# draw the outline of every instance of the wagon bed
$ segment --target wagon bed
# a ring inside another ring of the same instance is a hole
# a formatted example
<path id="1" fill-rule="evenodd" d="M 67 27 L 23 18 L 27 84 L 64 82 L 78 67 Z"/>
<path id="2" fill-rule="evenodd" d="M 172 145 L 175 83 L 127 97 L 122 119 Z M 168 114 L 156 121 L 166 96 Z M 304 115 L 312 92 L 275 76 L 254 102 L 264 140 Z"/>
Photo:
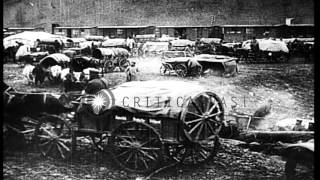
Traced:
<path id="1" fill-rule="evenodd" d="M 237 72 L 238 72 L 237 59 L 232 57 L 221 55 L 217 55 L 201 54 L 203 55 L 199 55 L 192 57 L 182 57 L 168 58 L 163 60 L 164 64 L 163 62 L 164 69 L 172 70 L 176 71 L 178 75 L 183 76 L 187 74 L 188 69 L 187 62 L 191 59 L 193 59 L 199 62 L 202 66 L 202 72 L 207 71 L 205 70 L 211 69 L 218 72 L 222 74 L 233 74 Z M 163 69 L 160 69 L 160 73 L 162 73 Z"/>

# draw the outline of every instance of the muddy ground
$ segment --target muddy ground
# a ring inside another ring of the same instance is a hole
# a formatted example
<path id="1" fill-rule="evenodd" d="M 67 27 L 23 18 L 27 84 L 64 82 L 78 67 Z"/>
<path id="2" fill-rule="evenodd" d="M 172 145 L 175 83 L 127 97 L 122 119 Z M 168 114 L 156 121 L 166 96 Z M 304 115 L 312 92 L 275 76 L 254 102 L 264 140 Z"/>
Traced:
<path id="1" fill-rule="evenodd" d="M 181 78 L 174 75 L 168 76 L 159 76 L 159 70 L 161 63 L 159 57 L 150 57 L 148 58 L 133 58 L 140 70 L 140 80 L 178 80 L 199 83 L 222 98 L 226 109 L 226 113 L 231 110 L 231 106 L 237 104 L 237 110 L 244 113 L 251 114 L 262 104 L 269 99 L 272 99 L 274 103 L 271 113 L 262 124 L 259 128 L 264 129 L 271 128 L 276 121 L 286 118 L 295 118 L 314 119 L 314 71 L 313 64 L 239 64 L 239 74 L 235 77 L 223 77 L 215 76 L 209 72 L 198 78 Z M 93 151 L 89 145 L 81 154 L 75 158 L 73 162 L 64 162 L 43 158 L 33 151 L 5 152 L 3 166 L 4 176 L 7 179 L 134 179 L 142 175 L 128 173 L 116 167 L 109 156 Z M 224 143 L 216 158 L 211 161 L 207 165 L 195 168 L 185 167 L 175 167 L 155 175 L 152 179 L 271 179 L 284 179 L 284 162 L 280 159 L 232 146 Z M 22 75 L 22 68 L 14 64 L 5 64 L 3 70 L 3 78 L 6 83 L 20 91 L 32 91 L 38 89 L 32 86 L 28 85 L 26 80 Z M 124 82 L 126 78 L 124 73 L 112 73 L 104 75 L 111 85 L 115 85 Z M 55 92 L 60 92 L 62 88 L 58 85 L 48 85 L 40 90 Z"/>

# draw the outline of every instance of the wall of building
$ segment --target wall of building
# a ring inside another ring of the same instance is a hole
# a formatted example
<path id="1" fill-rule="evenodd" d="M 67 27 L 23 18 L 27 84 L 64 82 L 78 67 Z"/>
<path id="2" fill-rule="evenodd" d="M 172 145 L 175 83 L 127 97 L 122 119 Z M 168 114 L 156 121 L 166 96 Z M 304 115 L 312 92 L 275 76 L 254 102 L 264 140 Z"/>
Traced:
<path id="1" fill-rule="evenodd" d="M 52 24 L 56 23 L 62 26 L 96 26 L 100 25 L 115 26 L 193 26 L 204 26 L 234 24 L 281 24 L 285 23 L 285 18 L 290 17 L 295 18 L 292 23 L 303 24 L 314 23 L 314 0 L 213 0 L 3 0 L 3 21 L 4 27 L 44 27 L 47 31 L 51 31 Z"/>

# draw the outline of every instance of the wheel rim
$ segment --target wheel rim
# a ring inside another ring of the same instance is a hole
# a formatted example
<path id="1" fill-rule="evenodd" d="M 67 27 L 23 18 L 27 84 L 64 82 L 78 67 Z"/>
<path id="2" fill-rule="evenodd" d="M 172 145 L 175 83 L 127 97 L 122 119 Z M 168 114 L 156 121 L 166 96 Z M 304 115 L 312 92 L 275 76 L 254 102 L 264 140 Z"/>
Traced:
<path id="1" fill-rule="evenodd" d="M 38 122 L 35 120 L 31 118 L 24 118 L 23 117 L 22 122 L 24 126 L 24 131 L 22 132 L 24 135 L 25 139 L 30 140 L 28 141 L 33 142 L 37 126 Z"/>
<path id="2" fill-rule="evenodd" d="M 156 168 L 158 164 L 161 159 L 161 144 L 160 135 L 150 126 L 144 123 L 130 122 L 120 125 L 112 134 L 110 141 L 111 151 L 112 156 L 121 167 L 131 172 L 144 173 L 148 172 Z"/>
<path id="3" fill-rule="evenodd" d="M 128 67 L 129 63 L 129 61 L 127 60 L 121 60 L 119 63 L 119 67 L 121 70 L 122 71 L 123 71 Z"/>
<path id="4" fill-rule="evenodd" d="M 91 136 L 91 139 L 93 143 L 98 150 L 103 152 L 107 152 L 107 150 L 105 146 L 108 144 L 104 141 L 107 140 L 107 135 L 105 134 L 102 135 L 98 136 L 100 137 Z"/>
<path id="5" fill-rule="evenodd" d="M 105 71 L 108 72 L 112 72 L 114 69 L 115 68 L 113 62 L 112 61 L 108 61 L 106 62 L 104 68 L 105 66 Z"/>
<path id="6" fill-rule="evenodd" d="M 175 67 L 175 70 L 178 75 L 182 77 L 185 77 L 187 73 L 187 69 L 185 65 L 181 64 L 177 64 Z"/>
<path id="7" fill-rule="evenodd" d="M 189 99 L 184 106 L 184 108 L 181 115 L 181 119 L 184 126 L 184 132 L 186 136 L 190 141 L 194 142 L 207 141 L 211 139 L 216 137 L 220 131 L 224 116 L 224 110 L 222 102 L 220 98 L 216 94 L 209 92 L 201 93 L 194 97 Z"/>
<path id="8" fill-rule="evenodd" d="M 36 131 L 35 137 L 36 137 L 37 142 L 37 146 L 39 150 L 43 156 L 47 156 L 59 159 L 67 159 L 71 157 L 72 153 L 72 132 L 70 127 L 67 123 L 62 120 L 58 120 L 55 122 L 40 122 Z"/>
<path id="9" fill-rule="evenodd" d="M 160 71 L 160 75 L 165 75 L 166 71 L 166 68 L 162 65 L 161 64 Z"/>
<path id="10" fill-rule="evenodd" d="M 191 75 L 197 76 L 201 76 L 202 71 L 202 67 L 196 67 L 198 68 L 194 69 L 194 72 L 190 72 L 193 74 Z"/>
<path id="11" fill-rule="evenodd" d="M 201 143 L 203 144 L 197 143 L 192 143 L 176 144 L 172 144 L 167 146 L 167 152 L 169 156 L 170 157 L 175 161 L 184 165 L 190 166 L 191 165 L 198 165 L 206 162 L 216 155 L 216 153 L 220 145 L 218 136 L 217 135 L 213 142 L 207 143 Z"/>

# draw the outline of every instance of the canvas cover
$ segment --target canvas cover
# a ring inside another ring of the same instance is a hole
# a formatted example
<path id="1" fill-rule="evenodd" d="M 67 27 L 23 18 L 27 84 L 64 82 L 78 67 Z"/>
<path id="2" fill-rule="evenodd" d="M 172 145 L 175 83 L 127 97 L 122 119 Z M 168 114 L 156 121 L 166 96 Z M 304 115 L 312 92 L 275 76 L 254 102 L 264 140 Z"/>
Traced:
<path id="1" fill-rule="evenodd" d="M 257 39 L 257 40 L 259 44 L 259 49 L 262 51 L 281 52 L 280 51 L 287 53 L 289 52 L 289 50 L 287 46 L 284 41 L 280 41 L 269 39 Z M 248 41 L 243 42 L 242 47 L 243 49 L 247 49 L 247 50 L 251 49 L 250 44 L 251 44 L 251 40 L 246 40 Z"/>
<path id="2" fill-rule="evenodd" d="M 179 40 L 175 40 L 171 41 L 171 43 L 173 47 L 177 46 L 178 47 L 193 46 L 196 44 L 194 43 L 196 42 L 185 39 L 177 39 Z"/>
<path id="3" fill-rule="evenodd" d="M 148 41 L 143 45 L 142 50 L 145 52 L 159 52 L 168 51 L 168 42 L 152 42 Z"/>
<path id="4" fill-rule="evenodd" d="M 214 44 L 218 44 L 222 41 L 221 40 L 220 38 L 201 38 L 200 41 L 201 42 L 209 44 L 214 43 Z"/>
<path id="5" fill-rule="evenodd" d="M 241 43 L 225 43 L 221 44 L 221 45 L 228 48 L 232 48 L 238 45 L 241 45 Z"/>
<path id="6" fill-rule="evenodd" d="M 236 60 L 238 60 L 236 58 L 222 55 L 221 55 L 202 54 L 197 56 L 191 57 L 179 57 L 164 59 L 163 61 L 167 63 L 187 63 L 187 61 L 191 59 L 195 59 L 197 61 L 203 66 L 203 70 L 211 69 L 226 75 L 228 74 L 230 75 L 234 75 L 238 72 L 238 68 Z"/>
<path id="7" fill-rule="evenodd" d="M 93 57 L 100 59 L 101 59 L 105 56 L 129 56 L 129 51 L 123 48 L 98 48 L 93 51 Z"/>
<path id="8" fill-rule="evenodd" d="M 179 81 L 134 81 L 121 84 L 112 89 L 99 91 L 96 96 L 102 97 L 104 106 L 97 109 L 97 106 L 93 105 L 96 101 L 92 101 L 91 106 L 92 111 L 96 114 L 100 114 L 111 111 L 118 112 L 118 114 L 125 115 L 133 114 L 137 116 L 152 117 L 157 117 L 178 119 L 180 114 L 183 109 L 183 105 L 189 98 L 194 96 L 199 93 L 207 91 L 205 88 L 198 84 L 193 82 L 194 83 Z M 110 103 L 112 98 L 114 103 Z"/>
<path id="9" fill-rule="evenodd" d="M 158 38 L 158 41 L 163 42 L 167 42 L 178 39 L 174 37 L 170 37 L 169 35 L 163 34 L 162 34 L 161 38 Z"/>
<path id="10" fill-rule="evenodd" d="M 104 39 L 104 37 L 102 36 L 87 36 L 84 38 L 88 41 L 103 41 Z"/>
<path id="11" fill-rule="evenodd" d="M 118 38 L 114 39 L 109 39 L 103 42 L 102 45 L 104 47 L 111 47 L 122 46 L 126 46 L 126 39 Z"/>
<path id="12" fill-rule="evenodd" d="M 111 49 L 113 48 L 98 48 L 94 50 L 93 53 L 93 57 L 100 59 L 101 59 L 105 56 L 114 56 L 115 54 L 113 50 Z"/>
<path id="13" fill-rule="evenodd" d="M 293 144 L 291 144 L 287 145 L 287 148 L 291 148 L 298 147 L 305 148 L 313 152 L 314 152 L 314 139 L 312 139 L 306 142 L 304 142 Z"/>
<path id="14" fill-rule="evenodd" d="M 202 54 L 192 57 L 180 57 L 170 58 L 163 60 L 166 62 L 186 62 L 190 59 L 192 58 L 195 59 L 200 62 L 219 62 L 223 63 L 231 61 L 236 61 L 236 58 L 231 57 L 222 55 L 214 55 L 206 54 Z"/>
<path id="15" fill-rule="evenodd" d="M 60 40 L 64 38 L 60 36 L 44 32 L 24 31 L 26 32 L 24 32 L 9 36 L 3 39 L 3 44 L 5 49 L 11 46 L 15 46 L 17 45 L 16 42 L 17 41 L 29 46 L 34 47 L 35 43 L 37 39 L 42 40 L 50 40 L 48 39 Z"/>
<path id="16" fill-rule="evenodd" d="M 64 54 L 58 53 L 53 53 L 55 54 L 50 54 L 52 55 L 47 56 L 40 60 L 40 64 L 44 66 L 45 67 L 53 66 L 54 65 L 58 65 L 63 62 L 70 62 L 70 58 Z"/>
<path id="17" fill-rule="evenodd" d="M 124 83 L 111 90 L 115 98 L 115 105 L 122 107 L 145 111 L 155 112 L 164 116 L 176 117 L 182 111 L 182 107 L 183 103 L 187 101 L 187 99 L 199 93 L 206 91 L 205 88 L 194 82 L 172 81 L 134 81 L 130 82 Z"/>
<path id="18" fill-rule="evenodd" d="M 151 39 L 156 37 L 156 35 L 154 34 L 145 34 L 141 35 L 136 35 L 135 38 L 138 39 Z"/>

